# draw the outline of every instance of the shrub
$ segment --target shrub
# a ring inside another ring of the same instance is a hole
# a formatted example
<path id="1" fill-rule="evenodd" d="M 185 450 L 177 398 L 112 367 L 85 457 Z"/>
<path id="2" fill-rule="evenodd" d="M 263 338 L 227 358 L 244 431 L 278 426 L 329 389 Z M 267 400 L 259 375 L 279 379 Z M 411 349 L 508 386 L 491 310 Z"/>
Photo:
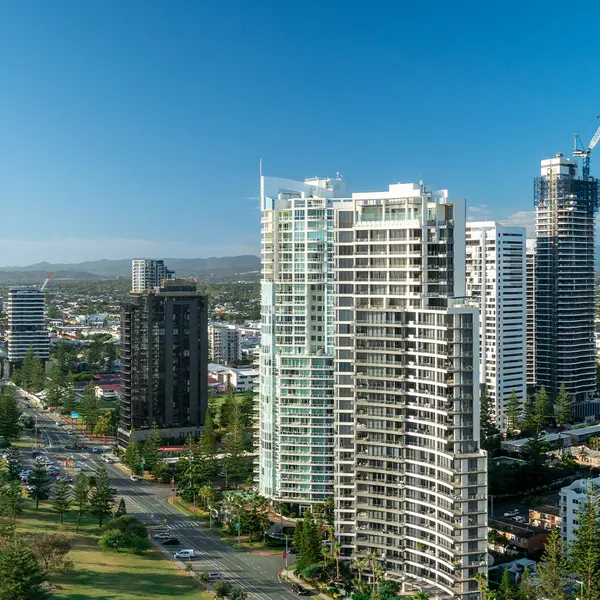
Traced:
<path id="1" fill-rule="evenodd" d="M 218 581 L 213 585 L 213 589 L 215 593 L 215 598 L 225 598 L 229 595 L 232 590 L 232 584 L 227 581 Z"/>

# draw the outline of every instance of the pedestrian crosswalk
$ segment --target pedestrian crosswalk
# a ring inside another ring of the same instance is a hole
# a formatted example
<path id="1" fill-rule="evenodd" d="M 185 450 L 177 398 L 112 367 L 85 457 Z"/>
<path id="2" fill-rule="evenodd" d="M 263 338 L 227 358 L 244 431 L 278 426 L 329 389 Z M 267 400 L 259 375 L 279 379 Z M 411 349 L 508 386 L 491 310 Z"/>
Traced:
<path id="1" fill-rule="evenodd" d="M 187 522 L 169 523 L 167 525 L 169 529 L 181 529 L 188 528 L 186 529 L 193 528 L 198 528 L 199 526 L 200 525 L 196 522 L 191 521 Z"/>

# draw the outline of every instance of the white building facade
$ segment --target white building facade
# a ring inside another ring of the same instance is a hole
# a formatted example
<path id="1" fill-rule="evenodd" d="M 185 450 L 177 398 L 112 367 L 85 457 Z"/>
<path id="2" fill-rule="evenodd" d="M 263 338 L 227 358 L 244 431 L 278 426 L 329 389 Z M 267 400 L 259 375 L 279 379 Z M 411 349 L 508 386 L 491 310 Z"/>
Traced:
<path id="1" fill-rule="evenodd" d="M 526 296 L 526 229 L 521 227 L 508 227 L 495 222 L 469 222 L 466 228 L 466 294 L 478 303 L 480 308 L 480 384 L 485 385 L 494 407 L 494 421 L 501 431 L 506 431 L 505 415 L 509 398 L 514 391 L 522 405 L 527 397 L 526 373 L 527 369 L 526 352 L 527 303 Z"/>
<path id="2" fill-rule="evenodd" d="M 600 487 L 600 477 L 590 479 L 580 479 L 561 489 L 559 494 L 561 521 L 561 535 L 566 542 L 571 543 L 575 540 L 575 532 L 578 525 L 578 513 L 585 500 L 587 491 L 592 487 L 599 491 Z"/>
<path id="3" fill-rule="evenodd" d="M 216 363 L 228 365 L 239 362 L 242 358 L 241 343 L 240 344 L 241 336 L 238 329 L 224 325 L 211 324 L 208 328 L 209 341 L 210 347 L 210 360 Z"/>
<path id="4" fill-rule="evenodd" d="M 527 368 L 527 374 L 526 379 L 528 387 L 532 388 L 536 386 L 535 363 L 535 266 L 536 244 L 535 240 L 529 239 L 526 242 L 526 308 L 527 312 L 526 333 L 526 338 L 527 350 L 526 354 Z"/>
<path id="5" fill-rule="evenodd" d="M 8 325 L 7 329 L 8 357 L 9 362 L 14 363 L 21 362 L 31 347 L 35 355 L 44 360 L 49 359 L 50 342 L 49 333 L 46 327 L 44 315 L 45 309 L 45 293 L 36 287 L 22 286 L 9 287 L 8 303 L 7 307 Z"/>
<path id="6" fill-rule="evenodd" d="M 171 279 L 174 275 L 174 271 L 169 270 L 164 264 L 164 261 L 159 259 L 132 259 L 132 292 L 139 293 L 146 291 L 151 290 L 160 285 L 161 280 L 166 279 Z"/>
<path id="7" fill-rule="evenodd" d="M 405 592 L 421 590 L 438 597 L 478 598 L 477 573 L 487 573 L 487 459 L 479 444 L 479 310 L 465 298 L 465 200 L 450 200 L 446 191 L 431 191 L 421 184 L 396 184 L 386 192 L 353 194 L 351 202 L 336 204 L 335 409 L 335 529 L 343 556 L 372 557 L 388 577 L 401 581 Z"/>
<path id="8" fill-rule="evenodd" d="M 261 177 L 262 243 L 261 311 L 262 315 L 259 387 L 259 410 L 260 414 L 258 482 L 260 493 L 273 501 L 297 504 L 301 508 L 322 502 L 333 494 L 333 365 L 334 353 L 333 306 L 333 198 L 341 193 L 342 181 L 330 179 L 314 179 L 303 182 Z"/>

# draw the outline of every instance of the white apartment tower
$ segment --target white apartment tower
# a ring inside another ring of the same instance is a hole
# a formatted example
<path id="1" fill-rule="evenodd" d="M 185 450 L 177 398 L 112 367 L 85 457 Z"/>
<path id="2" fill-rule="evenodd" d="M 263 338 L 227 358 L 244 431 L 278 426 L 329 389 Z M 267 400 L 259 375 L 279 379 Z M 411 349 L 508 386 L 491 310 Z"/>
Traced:
<path id="1" fill-rule="evenodd" d="M 260 493 L 276 502 L 294 503 L 302 507 L 321 502 L 333 494 L 333 425 L 333 365 L 334 353 L 333 306 L 334 283 L 333 260 L 333 200 L 344 184 L 338 179 L 311 179 L 304 182 L 261 177 L 262 245 L 261 311 L 262 315 L 259 399 L 260 414 L 258 483 Z"/>
<path id="2" fill-rule="evenodd" d="M 387 192 L 353 194 L 350 202 L 336 205 L 335 426 L 335 529 L 344 556 L 372 557 L 387 577 L 401 581 L 405 592 L 420 590 L 437 597 L 478 598 L 477 573 L 487 573 L 487 459 L 479 444 L 479 310 L 465 296 L 465 200 L 450 200 L 446 191 L 431 191 L 421 184 L 395 184 Z"/>
<path id="3" fill-rule="evenodd" d="M 169 270 L 164 264 L 164 260 L 148 259 L 132 259 L 132 293 L 140 293 L 146 291 L 151 290 L 160 285 L 161 280 L 165 279 L 169 279 L 173 277 L 174 271 Z"/>
<path id="4" fill-rule="evenodd" d="M 45 360 L 49 358 L 50 341 L 44 318 L 45 304 L 44 292 L 37 287 L 23 286 L 17 286 L 9 288 L 7 312 L 8 320 L 7 334 L 8 348 L 8 359 L 10 363 L 20 363 L 30 348 L 41 359 Z"/>
<path id="5" fill-rule="evenodd" d="M 528 388 L 532 388 L 536 386 L 535 363 L 535 264 L 536 242 L 533 238 L 526 241 L 526 304 L 527 312 L 526 335 L 527 350 L 526 354 L 527 368 L 527 374 L 526 379 Z"/>
<path id="6" fill-rule="evenodd" d="M 240 341 L 240 332 L 238 329 L 224 325 L 211 324 L 208 328 L 208 332 L 210 349 L 210 358 L 212 362 L 229 365 L 240 361 L 242 356 Z"/>
<path id="7" fill-rule="evenodd" d="M 506 431 L 505 415 L 509 398 L 514 391 L 522 405 L 527 398 L 526 367 L 526 228 L 504 226 L 495 222 L 469 222 L 467 226 L 466 257 L 466 294 L 478 302 L 480 309 L 480 383 L 486 387 L 494 408 L 494 421 L 501 431 Z"/>

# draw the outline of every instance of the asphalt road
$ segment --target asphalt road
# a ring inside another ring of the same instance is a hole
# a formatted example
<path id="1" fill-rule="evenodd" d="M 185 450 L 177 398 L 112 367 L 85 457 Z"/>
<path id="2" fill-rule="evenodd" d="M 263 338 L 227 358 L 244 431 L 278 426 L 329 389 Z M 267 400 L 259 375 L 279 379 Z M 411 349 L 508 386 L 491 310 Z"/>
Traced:
<path id="1" fill-rule="evenodd" d="M 254 553 L 238 552 L 210 531 L 207 525 L 196 523 L 181 513 L 167 502 L 170 492 L 167 486 L 142 481 L 134 482 L 116 466 L 102 462 L 100 455 L 87 451 L 70 451 L 63 447 L 74 439 L 66 433 L 68 426 L 59 427 L 51 414 L 32 406 L 26 398 L 21 398 L 23 409 L 35 419 L 48 452 L 72 456 L 82 471 L 91 473 L 99 465 L 104 465 L 108 470 L 111 484 L 125 500 L 128 512 L 144 521 L 148 525 L 167 526 L 181 542 L 179 546 L 159 547 L 162 551 L 171 555 L 179 549 L 193 548 L 197 555 L 193 562 L 198 566 L 197 570 L 222 572 L 227 579 L 244 588 L 251 598 L 259 600 L 292 600 L 298 597 L 288 586 L 278 581 L 277 572 L 285 565 L 281 554 L 264 556 Z"/>

